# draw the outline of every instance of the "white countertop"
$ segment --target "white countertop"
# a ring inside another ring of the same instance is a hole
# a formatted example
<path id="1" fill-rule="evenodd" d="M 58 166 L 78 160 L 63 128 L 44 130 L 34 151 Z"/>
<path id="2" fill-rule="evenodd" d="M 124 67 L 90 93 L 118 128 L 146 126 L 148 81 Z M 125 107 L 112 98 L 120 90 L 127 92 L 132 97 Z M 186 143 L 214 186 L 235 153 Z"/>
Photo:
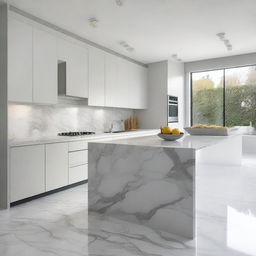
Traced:
<path id="1" fill-rule="evenodd" d="M 78 136 L 61 136 L 45 137 L 28 139 L 10 140 L 9 141 L 9 146 L 11 147 L 24 146 L 32 145 L 47 144 L 65 142 L 79 141 L 84 140 L 88 141 L 97 140 L 103 140 L 114 139 L 110 141 L 112 141 L 116 138 L 121 138 L 141 136 L 147 136 L 156 134 L 160 131 L 159 130 L 142 129 L 135 131 L 130 131 L 118 133 L 104 133 L 92 135 Z"/>
<path id="2" fill-rule="evenodd" d="M 180 139 L 176 141 L 166 141 L 160 138 L 156 135 L 152 135 L 154 136 L 144 136 L 133 138 L 118 139 L 98 142 L 94 142 L 97 143 L 115 144 L 122 145 L 147 146 L 151 147 L 155 147 L 178 148 L 188 148 L 198 150 L 219 143 L 227 141 L 233 137 L 236 136 L 240 136 L 242 135 L 220 136 L 195 136 L 185 135 Z"/>

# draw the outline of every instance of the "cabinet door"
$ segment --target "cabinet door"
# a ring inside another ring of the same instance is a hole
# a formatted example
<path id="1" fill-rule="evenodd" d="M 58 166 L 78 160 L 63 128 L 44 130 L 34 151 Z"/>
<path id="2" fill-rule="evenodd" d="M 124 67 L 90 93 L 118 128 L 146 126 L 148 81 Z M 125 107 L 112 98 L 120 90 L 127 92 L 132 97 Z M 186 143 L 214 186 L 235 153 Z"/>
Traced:
<path id="1" fill-rule="evenodd" d="M 118 76 L 117 80 L 118 90 L 120 95 L 119 98 L 121 99 L 118 107 L 130 108 L 135 109 L 143 109 L 147 107 L 147 69 L 139 65 L 120 58 L 118 66 Z"/>
<path id="2" fill-rule="evenodd" d="M 118 64 L 119 58 L 113 55 L 107 53 L 105 56 L 105 106 L 112 107 L 122 107 L 123 105 L 122 87 L 118 84 Z"/>
<path id="3" fill-rule="evenodd" d="M 130 95 L 132 95 L 132 91 L 133 92 L 135 96 L 133 99 L 133 107 L 136 109 L 145 109 L 147 106 L 147 69 L 144 67 L 140 66 L 134 63 L 131 69 L 131 75 L 133 78 L 131 81 L 131 90 Z"/>
<path id="4" fill-rule="evenodd" d="M 119 103 L 120 107 L 129 108 L 135 108 L 134 102 L 134 98 L 136 98 L 136 94 L 133 90 L 132 81 L 133 79 L 131 71 L 132 64 L 124 59 L 120 58 L 118 62 L 118 71 L 117 82 L 119 94 L 119 99 L 120 97 Z"/>
<path id="5" fill-rule="evenodd" d="M 10 192 L 11 202 L 12 202 L 26 198 L 45 192 L 45 164 L 44 160 L 45 156 L 44 145 L 34 145 L 36 146 L 31 146 L 17 147 L 11 148 L 10 153 Z"/>
<path id="6" fill-rule="evenodd" d="M 47 144 L 46 147 L 46 191 L 52 190 L 58 188 L 68 185 L 69 180 L 68 179 L 68 143 L 58 143 L 54 144 Z"/>
<path id="7" fill-rule="evenodd" d="M 104 52 L 100 50 L 95 48 L 91 48 L 89 54 L 89 94 L 88 105 L 95 106 L 105 106 L 105 56 Z"/>
<path id="8" fill-rule="evenodd" d="M 35 103 L 52 104 L 56 104 L 57 102 L 57 47 L 56 38 L 52 35 L 44 31 L 39 30 L 34 28 L 33 35 L 33 95 L 33 100 Z"/>
<path id="9" fill-rule="evenodd" d="M 140 106 L 138 106 L 142 109 L 146 109 L 148 105 L 148 69 L 145 67 L 139 67 L 139 75 L 140 87 L 139 91 L 140 99 Z"/>
<path id="10" fill-rule="evenodd" d="M 58 60 L 62 62 L 66 62 L 66 90 L 65 94 L 68 96 L 84 98 L 88 98 L 89 76 L 88 78 L 89 60 L 89 56 L 87 48 L 78 45 L 74 43 L 69 42 L 65 40 L 60 39 L 58 42 Z"/>
<path id="11" fill-rule="evenodd" d="M 32 27 L 28 25 L 13 18 L 10 18 L 9 21 L 8 34 L 9 32 L 8 45 L 8 97 L 9 101 L 31 103 L 32 101 L 32 55 L 33 31 Z"/>

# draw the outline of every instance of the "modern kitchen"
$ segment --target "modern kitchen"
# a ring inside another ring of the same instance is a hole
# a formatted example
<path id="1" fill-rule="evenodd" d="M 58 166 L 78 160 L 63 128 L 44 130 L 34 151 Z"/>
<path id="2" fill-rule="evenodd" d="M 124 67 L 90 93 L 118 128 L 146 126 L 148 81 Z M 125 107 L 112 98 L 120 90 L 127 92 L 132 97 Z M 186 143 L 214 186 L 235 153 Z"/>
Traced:
<path id="1" fill-rule="evenodd" d="M 254 0 L 239 1 L 233 0 L 208 1 L 166 0 L 37 0 L 0 0 L 0 7 L 0 178 L 0 256 L 50 256 L 54 255 L 69 256 L 77 255 L 90 256 L 256 256 L 255 236 L 256 232 L 256 51 L 255 15 L 256 5 Z"/>

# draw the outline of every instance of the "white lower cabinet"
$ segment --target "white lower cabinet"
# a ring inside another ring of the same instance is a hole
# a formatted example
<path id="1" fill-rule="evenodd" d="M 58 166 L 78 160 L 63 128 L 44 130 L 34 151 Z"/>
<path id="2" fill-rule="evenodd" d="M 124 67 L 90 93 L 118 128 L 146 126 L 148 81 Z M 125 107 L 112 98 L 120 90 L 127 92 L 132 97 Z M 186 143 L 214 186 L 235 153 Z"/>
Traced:
<path id="1" fill-rule="evenodd" d="M 79 150 L 81 151 L 70 152 L 69 155 L 69 167 L 75 167 L 81 165 L 87 164 L 88 162 L 88 150 Z"/>
<path id="2" fill-rule="evenodd" d="M 49 191 L 56 189 L 88 179 L 88 141 L 77 141 L 75 142 L 63 142 L 57 143 L 26 146 L 10 147 L 10 202 L 14 202 L 19 200 L 24 199 Z"/>
<path id="3" fill-rule="evenodd" d="M 88 179 L 88 164 L 78 166 L 69 168 L 69 184 L 71 184 L 82 181 Z"/>
<path id="4" fill-rule="evenodd" d="M 75 141 L 73 142 L 69 142 L 69 152 L 73 152 L 83 150 L 87 150 L 88 148 L 88 142 L 86 141 Z"/>
<path id="5" fill-rule="evenodd" d="M 78 141 L 76 142 L 70 142 L 69 145 L 69 184 L 71 184 L 82 181 L 88 179 L 88 142 L 86 141 Z"/>
<path id="6" fill-rule="evenodd" d="M 11 148 L 10 153 L 10 201 L 13 202 L 36 195 L 45 192 L 45 145 L 35 145 L 29 146 L 17 147 Z"/>
<path id="7" fill-rule="evenodd" d="M 68 143 L 57 143 L 55 144 L 47 144 L 45 148 L 46 174 L 46 191 L 48 191 L 62 187 L 68 185 L 69 182 L 68 177 Z"/>

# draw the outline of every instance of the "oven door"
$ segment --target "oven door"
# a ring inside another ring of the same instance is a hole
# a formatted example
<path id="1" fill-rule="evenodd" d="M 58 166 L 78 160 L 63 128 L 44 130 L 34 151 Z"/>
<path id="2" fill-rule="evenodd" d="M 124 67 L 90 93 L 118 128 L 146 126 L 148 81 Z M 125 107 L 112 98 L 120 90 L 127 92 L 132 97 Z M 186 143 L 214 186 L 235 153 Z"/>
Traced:
<path id="1" fill-rule="evenodd" d="M 178 122 L 178 104 L 176 103 L 169 103 L 168 106 L 168 123 Z"/>

